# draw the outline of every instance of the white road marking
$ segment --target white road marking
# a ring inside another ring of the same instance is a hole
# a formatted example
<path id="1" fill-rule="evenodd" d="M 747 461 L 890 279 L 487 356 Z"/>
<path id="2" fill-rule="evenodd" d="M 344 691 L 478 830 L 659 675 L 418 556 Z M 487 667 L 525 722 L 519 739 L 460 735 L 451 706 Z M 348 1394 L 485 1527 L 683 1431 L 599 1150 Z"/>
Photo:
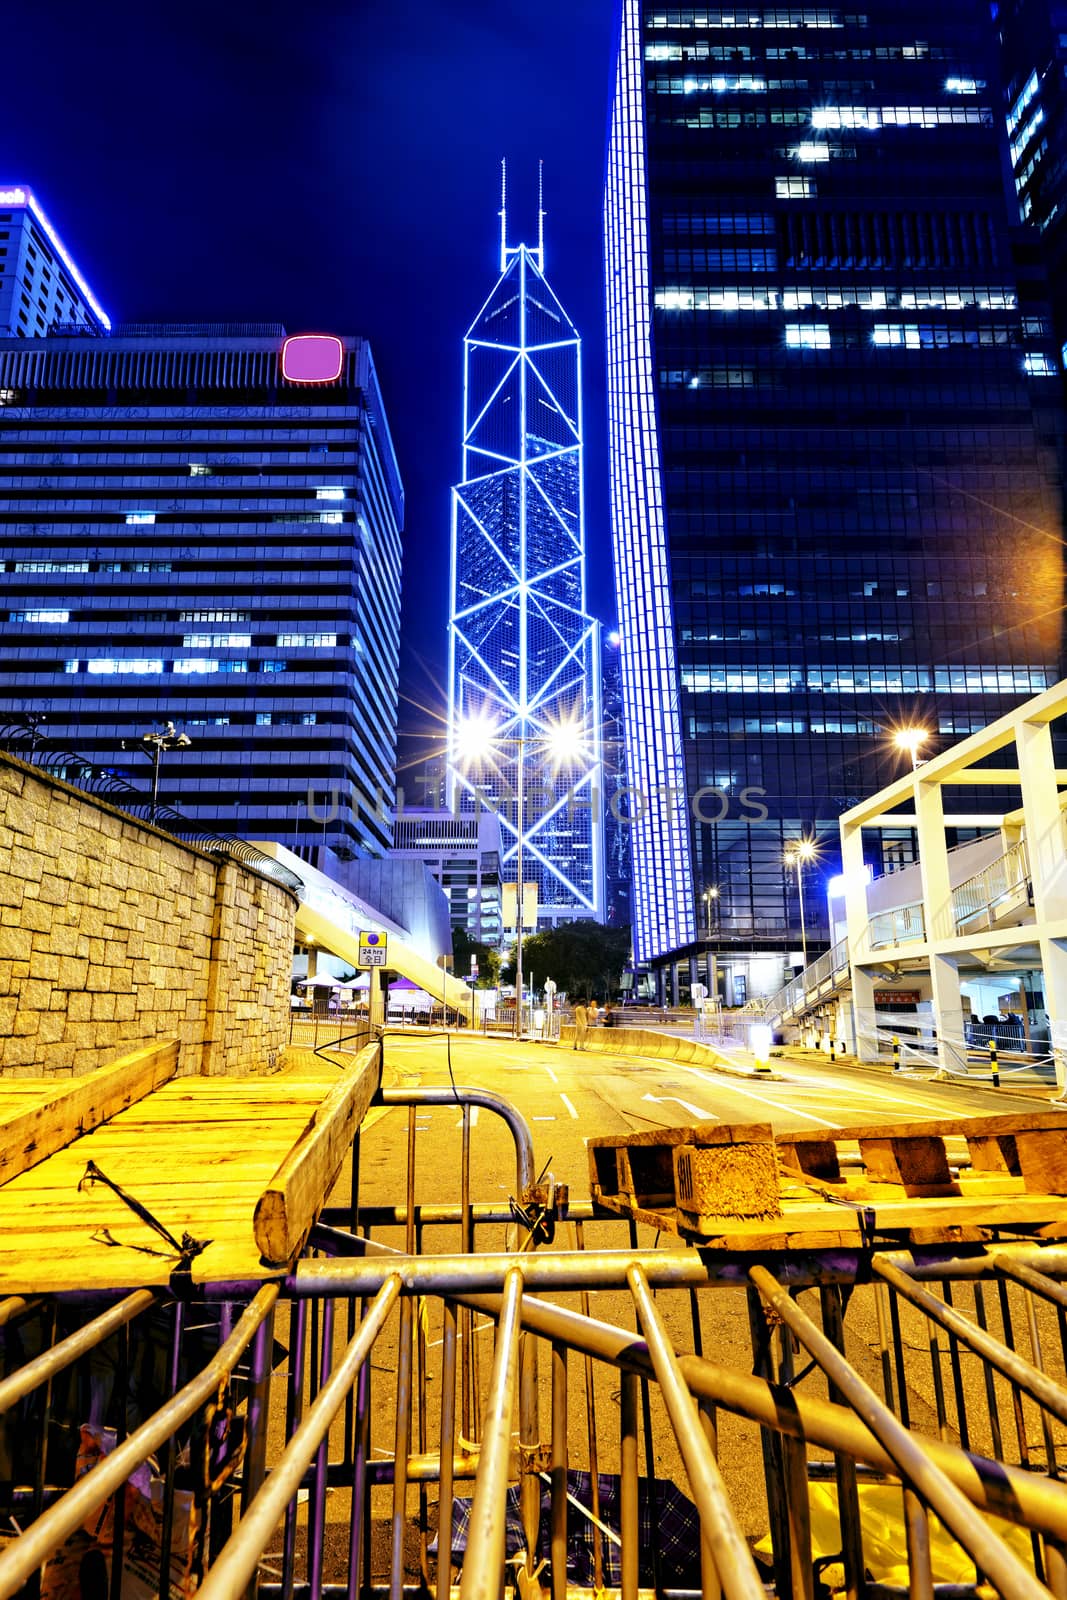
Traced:
<path id="1" fill-rule="evenodd" d="M 479 1113 L 479 1106 L 473 1106 L 469 1108 L 470 1123 L 472 1127 L 477 1125 Z M 456 1124 L 457 1127 L 462 1127 L 463 1123 L 462 1114 Z"/>
<path id="2" fill-rule="evenodd" d="M 643 1097 L 644 1101 L 651 1102 L 655 1104 L 674 1103 L 681 1106 L 701 1121 L 713 1121 L 722 1120 L 718 1116 L 688 1102 L 673 1096 L 655 1096 L 647 1092 Z"/>
<path id="3" fill-rule="evenodd" d="M 868 1086 L 853 1084 L 844 1080 L 836 1080 L 831 1084 L 821 1084 L 816 1080 L 804 1079 L 798 1081 L 797 1088 L 830 1094 L 843 1091 L 850 1097 L 895 1102 L 905 1109 L 910 1108 L 920 1109 L 967 1119 L 977 1113 L 959 1111 L 953 1106 L 946 1106 L 944 1102 L 928 1100 L 910 1096 L 906 1097 L 898 1092 L 881 1091 Z"/>
<path id="4" fill-rule="evenodd" d="M 579 1115 L 576 1109 L 570 1099 L 565 1093 L 561 1092 L 560 1097 L 572 1118 L 577 1120 Z"/>
<path id="5" fill-rule="evenodd" d="M 811 1113 L 739 1087 L 735 1079 L 731 1079 L 728 1085 L 701 1069 L 674 1062 L 670 1064 L 673 1070 L 683 1071 L 727 1093 L 734 1093 L 757 1102 L 806 1119 L 826 1127 L 841 1127 L 840 1123 L 817 1116 Z"/>
<path id="6" fill-rule="evenodd" d="M 542 1121 L 544 1122 L 557 1120 L 554 1114 L 542 1115 L 533 1116 L 530 1120 L 537 1121 Z"/>
<path id="7" fill-rule="evenodd" d="M 544 1069 L 548 1076 L 549 1076 L 553 1083 L 558 1083 L 558 1076 L 552 1068 L 545 1065 Z"/>

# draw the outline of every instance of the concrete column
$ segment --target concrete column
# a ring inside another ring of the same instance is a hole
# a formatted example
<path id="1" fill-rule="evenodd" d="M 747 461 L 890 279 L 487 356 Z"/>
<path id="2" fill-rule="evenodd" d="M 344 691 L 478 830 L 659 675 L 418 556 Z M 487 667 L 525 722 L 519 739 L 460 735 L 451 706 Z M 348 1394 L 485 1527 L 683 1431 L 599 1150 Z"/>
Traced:
<path id="1" fill-rule="evenodd" d="M 942 790 L 939 781 L 923 781 L 921 768 L 915 783 L 918 844 L 927 940 L 953 938 L 956 932 L 952 903 L 944 817 Z"/>
<path id="2" fill-rule="evenodd" d="M 1067 853 L 1063 819 L 1060 809 L 1050 724 L 1022 723 L 1016 736 L 1027 846 L 1031 873 L 1035 916 L 1038 924 L 1067 918 Z"/>
<path id="3" fill-rule="evenodd" d="M 714 999 L 719 996 L 719 979 L 717 955 L 714 951 L 708 951 L 706 956 L 707 970 L 707 976 L 706 980 L 710 995 Z"/>
<path id="4" fill-rule="evenodd" d="M 666 986 L 665 969 L 661 966 L 654 969 L 653 975 L 655 982 L 657 1002 L 661 1008 L 665 1006 L 666 1000 Z"/>
<path id="5" fill-rule="evenodd" d="M 688 960 L 690 989 L 700 981 L 699 972 L 699 961 L 697 956 L 690 956 Z"/>
<path id="6" fill-rule="evenodd" d="M 227 860 L 218 864 L 216 871 L 210 958 L 207 977 L 204 1035 L 199 1067 L 199 1075 L 210 1076 L 225 1073 L 227 1069 L 225 1032 L 230 1012 L 228 979 L 232 960 L 231 949 L 236 898 L 238 869 L 234 862 Z"/>
<path id="7" fill-rule="evenodd" d="M 930 954 L 930 973 L 935 1026 L 937 1031 L 939 1067 L 943 1073 L 966 1074 L 968 1065 L 966 1045 L 964 1041 L 964 1019 L 957 963 L 952 957 Z"/>
<path id="8" fill-rule="evenodd" d="M 1059 939 L 1041 938 L 1039 942 L 1042 964 L 1044 1007 L 1049 1017 L 1051 1048 L 1055 1069 L 1057 1087 L 1062 1093 L 1067 1086 L 1067 941 Z"/>
<path id="9" fill-rule="evenodd" d="M 860 1061 L 874 1061 L 878 1059 L 879 1053 L 875 1034 L 876 1018 L 874 1003 L 874 981 L 868 969 L 852 963 L 852 1018 L 851 1031 L 855 1046 L 855 1053 Z"/>

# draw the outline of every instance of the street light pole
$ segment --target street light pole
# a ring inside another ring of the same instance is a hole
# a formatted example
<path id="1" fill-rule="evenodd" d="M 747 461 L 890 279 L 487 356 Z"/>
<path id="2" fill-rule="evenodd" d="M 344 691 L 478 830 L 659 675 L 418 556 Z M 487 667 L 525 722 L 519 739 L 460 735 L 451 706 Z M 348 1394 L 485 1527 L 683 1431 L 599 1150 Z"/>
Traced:
<path id="1" fill-rule="evenodd" d="M 796 863 L 802 944 L 802 964 L 804 970 L 807 966 L 807 950 L 803 892 L 803 857 L 798 853 L 795 859 Z"/>

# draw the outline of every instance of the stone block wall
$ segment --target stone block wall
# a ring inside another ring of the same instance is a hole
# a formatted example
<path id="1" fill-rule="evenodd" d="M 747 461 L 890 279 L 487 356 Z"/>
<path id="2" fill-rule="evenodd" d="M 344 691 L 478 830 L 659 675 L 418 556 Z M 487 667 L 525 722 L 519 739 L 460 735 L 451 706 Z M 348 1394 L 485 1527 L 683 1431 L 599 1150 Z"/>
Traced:
<path id="1" fill-rule="evenodd" d="M 290 980 L 296 901 L 289 891 L 235 860 L 219 860 L 0 752 L 0 1074 L 43 1076 L 81 1074 L 157 1037 L 179 1037 L 182 1072 L 233 1073 L 273 1070 L 288 1042 Z"/>

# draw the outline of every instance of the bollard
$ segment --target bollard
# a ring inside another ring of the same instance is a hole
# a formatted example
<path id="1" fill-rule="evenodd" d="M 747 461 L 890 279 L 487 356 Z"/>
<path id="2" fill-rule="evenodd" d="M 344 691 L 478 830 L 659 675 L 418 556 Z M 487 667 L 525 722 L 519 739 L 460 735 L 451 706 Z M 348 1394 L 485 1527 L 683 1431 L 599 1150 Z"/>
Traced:
<path id="1" fill-rule="evenodd" d="M 893 1048 L 893 1071 L 898 1073 L 901 1069 L 901 1049 L 899 1037 L 893 1036 L 892 1044 Z"/>
<path id="2" fill-rule="evenodd" d="M 831 1066 L 835 1063 L 836 1058 L 835 1051 L 835 1041 L 833 1035 L 831 1034 L 829 1043 L 830 1047 L 829 1052 Z"/>
<path id="3" fill-rule="evenodd" d="M 1000 1087 L 997 1046 L 995 1039 L 991 1039 L 989 1045 L 990 1064 L 992 1080 L 992 1086 L 996 1088 Z"/>
<path id="4" fill-rule="evenodd" d="M 770 1052 L 773 1041 L 773 1034 L 770 1027 L 761 1024 L 751 1027 L 749 1042 L 754 1058 L 754 1071 L 759 1074 L 767 1074 L 771 1073 L 770 1058 Z"/>

